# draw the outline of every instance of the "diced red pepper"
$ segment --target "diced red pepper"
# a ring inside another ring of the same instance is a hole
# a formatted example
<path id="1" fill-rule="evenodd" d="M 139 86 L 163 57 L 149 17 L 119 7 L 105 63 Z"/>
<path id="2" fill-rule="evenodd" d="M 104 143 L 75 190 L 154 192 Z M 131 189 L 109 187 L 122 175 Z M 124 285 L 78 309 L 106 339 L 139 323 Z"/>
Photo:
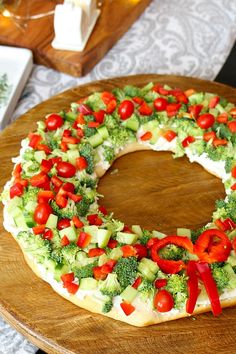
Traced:
<path id="1" fill-rule="evenodd" d="M 76 120 L 77 124 L 82 125 L 84 125 L 86 123 L 84 117 L 85 116 L 81 113 L 77 116 Z"/>
<path id="2" fill-rule="evenodd" d="M 94 117 L 97 123 L 98 122 L 100 124 L 102 124 L 104 122 L 104 118 L 106 113 L 104 110 L 101 110 L 97 112 L 93 112 Z"/>
<path id="3" fill-rule="evenodd" d="M 108 248 L 112 249 L 117 247 L 118 243 L 118 241 L 113 239 L 110 239 L 107 245 Z"/>
<path id="4" fill-rule="evenodd" d="M 231 186 L 231 190 L 236 190 L 236 183 L 235 183 Z"/>
<path id="5" fill-rule="evenodd" d="M 144 245 L 140 244 L 134 244 L 133 247 L 135 250 L 136 254 L 138 258 L 138 260 L 140 260 L 145 257 L 147 257 L 147 253 L 148 253 L 147 249 Z"/>
<path id="6" fill-rule="evenodd" d="M 199 258 L 202 261 L 210 263 L 219 262 L 224 262 L 228 257 L 230 253 L 231 249 L 231 243 L 227 236 L 223 231 L 216 229 L 208 229 L 200 235 L 195 243 L 194 248 L 194 252 Z"/>
<path id="7" fill-rule="evenodd" d="M 96 121 L 97 122 L 91 121 L 89 122 L 87 123 L 89 124 L 87 124 L 89 128 L 96 128 L 100 126 L 100 123 Z"/>
<path id="8" fill-rule="evenodd" d="M 73 216 L 72 219 L 73 222 L 76 228 L 81 228 L 85 225 L 84 224 L 77 216 Z"/>
<path id="9" fill-rule="evenodd" d="M 124 301 L 120 304 L 120 305 L 126 316 L 128 316 L 132 314 L 135 310 L 135 307 L 131 304 Z"/>
<path id="10" fill-rule="evenodd" d="M 212 138 L 213 142 L 216 137 L 216 133 L 213 131 L 209 132 L 207 132 L 203 134 L 203 137 L 204 141 L 208 142 L 208 140 L 209 142 Z"/>
<path id="11" fill-rule="evenodd" d="M 76 294 L 76 293 L 78 290 L 79 289 L 79 285 L 72 282 L 64 282 L 63 285 L 67 290 L 70 294 Z"/>
<path id="12" fill-rule="evenodd" d="M 228 144 L 228 141 L 225 139 L 221 139 L 215 138 L 213 141 L 213 146 L 215 147 L 220 146 L 224 145 L 223 146 Z"/>
<path id="13" fill-rule="evenodd" d="M 169 142 L 170 142 L 177 136 L 176 132 L 175 132 L 171 130 L 167 130 L 163 135 L 164 138 Z"/>
<path id="14" fill-rule="evenodd" d="M 88 256 L 88 257 L 92 258 L 93 257 L 97 257 L 105 253 L 105 250 L 101 248 L 91 248 L 93 249 L 89 249 Z"/>
<path id="15" fill-rule="evenodd" d="M 129 226 L 125 225 L 124 226 L 124 227 L 122 231 L 128 233 L 133 233 L 133 232 Z"/>
<path id="16" fill-rule="evenodd" d="M 236 166 L 234 166 L 231 170 L 231 174 L 233 178 L 236 178 Z"/>
<path id="17" fill-rule="evenodd" d="M 169 103 L 166 108 L 167 113 L 168 117 L 172 117 L 176 115 L 181 107 L 181 103 Z"/>
<path id="18" fill-rule="evenodd" d="M 151 139 L 152 137 L 152 133 L 149 131 L 145 133 L 140 137 L 140 140 L 145 141 L 147 141 Z"/>
<path id="19" fill-rule="evenodd" d="M 204 262 L 196 262 L 196 266 L 202 281 L 204 285 L 209 298 L 214 316 L 217 316 L 221 314 L 222 310 L 220 303 L 219 296 L 216 283 L 213 277 L 209 266 L 208 263 Z"/>
<path id="20" fill-rule="evenodd" d="M 152 238 L 150 238 L 147 243 L 146 246 L 148 249 L 151 249 L 153 245 L 157 243 L 158 242 L 158 238 L 154 237 Z"/>
<path id="21" fill-rule="evenodd" d="M 211 98 L 209 102 L 209 106 L 210 110 L 211 108 L 215 108 L 216 106 L 219 102 L 220 101 L 220 97 L 219 96 L 215 96 Z"/>
<path id="22" fill-rule="evenodd" d="M 62 219 L 60 219 L 57 224 L 57 229 L 59 230 L 63 230 L 63 229 L 71 226 L 71 220 L 66 218 Z"/>
<path id="23" fill-rule="evenodd" d="M 227 125 L 228 125 L 229 130 L 233 133 L 236 133 L 236 120 L 232 121 L 229 121 Z"/>
<path id="24" fill-rule="evenodd" d="M 62 158 L 60 157 L 53 157 L 48 160 L 52 161 L 53 166 L 54 165 L 57 164 L 62 161 Z"/>
<path id="25" fill-rule="evenodd" d="M 64 183 L 61 189 L 63 191 L 67 192 L 74 193 L 75 189 L 75 185 L 74 184 L 70 182 L 65 182 L 67 183 Z"/>
<path id="26" fill-rule="evenodd" d="M 230 115 L 235 118 L 236 116 L 236 107 L 232 108 L 230 111 Z"/>
<path id="27" fill-rule="evenodd" d="M 29 183 L 27 179 L 23 179 L 20 177 L 14 179 L 14 184 L 18 183 L 22 185 L 23 187 L 27 187 Z"/>
<path id="28" fill-rule="evenodd" d="M 57 194 L 55 198 L 56 204 L 61 208 L 65 208 L 68 202 L 68 201 L 64 196 L 60 195 Z"/>
<path id="29" fill-rule="evenodd" d="M 49 188 L 47 188 L 50 181 L 49 177 L 48 176 L 45 172 L 41 172 L 35 175 L 30 178 L 30 184 L 35 187 L 47 189 L 51 189 Z"/>
<path id="30" fill-rule="evenodd" d="M 198 118 L 201 111 L 203 107 L 203 105 L 199 104 L 195 104 L 197 105 L 193 105 L 188 107 L 188 111 L 192 116 L 192 117 L 196 119 Z"/>
<path id="31" fill-rule="evenodd" d="M 76 203 L 80 202 L 81 201 L 83 197 L 81 195 L 77 195 L 73 193 L 69 192 L 67 194 L 68 198 L 72 200 Z"/>
<path id="32" fill-rule="evenodd" d="M 58 188 L 59 188 L 63 185 L 63 181 L 56 176 L 55 175 L 51 177 L 51 180 L 52 184 Z"/>
<path id="33" fill-rule="evenodd" d="M 62 137 L 62 143 L 69 144 L 78 144 L 80 141 L 80 139 L 75 137 L 70 136 L 68 137 Z"/>
<path id="34" fill-rule="evenodd" d="M 79 235 L 78 242 L 77 240 L 77 244 L 80 248 L 84 248 L 88 246 L 91 241 L 91 235 L 85 232 L 81 231 Z"/>
<path id="35" fill-rule="evenodd" d="M 110 101 L 107 105 L 106 109 L 106 113 L 110 114 L 113 113 L 116 108 L 117 104 L 116 100 L 114 99 Z"/>
<path id="36" fill-rule="evenodd" d="M 88 164 L 86 158 L 82 157 L 84 156 L 79 156 L 81 157 L 76 158 L 76 166 L 79 171 L 81 171 L 87 168 L 88 166 Z"/>
<path id="37" fill-rule="evenodd" d="M 102 280 L 106 279 L 107 275 L 107 273 L 102 272 L 102 270 L 101 266 L 95 266 L 93 269 L 93 275 L 96 280 Z"/>
<path id="38" fill-rule="evenodd" d="M 140 105 L 145 101 L 143 99 L 137 96 L 135 97 L 132 98 L 132 99 L 136 104 Z"/>
<path id="39" fill-rule="evenodd" d="M 125 245 L 121 247 L 121 249 L 123 253 L 123 257 L 125 258 L 129 257 L 134 256 L 136 255 L 136 251 L 134 247 L 130 245 Z"/>
<path id="40" fill-rule="evenodd" d="M 101 98 L 105 105 L 108 105 L 109 102 L 116 99 L 114 95 L 110 92 L 104 91 L 103 93 L 102 91 Z"/>
<path id="41" fill-rule="evenodd" d="M 43 239 L 51 240 L 53 237 L 53 231 L 50 229 L 49 229 L 45 231 L 43 235 Z"/>
<path id="42" fill-rule="evenodd" d="M 15 183 L 14 185 L 10 187 L 10 197 L 11 199 L 15 197 L 16 196 L 20 196 L 22 195 L 24 191 L 24 187 L 23 185 L 19 183 Z"/>
<path id="43" fill-rule="evenodd" d="M 141 276 L 138 276 L 132 285 L 133 288 L 137 289 L 142 282 L 142 280 Z"/>
<path id="44" fill-rule="evenodd" d="M 90 214 L 92 215 L 88 215 L 87 218 L 88 221 L 90 225 L 92 225 L 101 226 L 103 222 L 101 218 L 97 215 L 99 214 Z"/>
<path id="45" fill-rule="evenodd" d="M 162 95 L 167 95 L 169 94 L 169 90 L 164 89 L 162 85 L 161 84 L 157 84 L 153 86 L 152 91 L 156 92 Z"/>
<path id="46" fill-rule="evenodd" d="M 107 209 L 103 206 L 99 206 L 98 210 L 104 215 L 108 215 Z"/>
<path id="47" fill-rule="evenodd" d="M 159 289 L 165 287 L 167 284 L 167 279 L 156 279 L 154 283 L 155 288 Z"/>
<path id="48" fill-rule="evenodd" d="M 78 127 L 77 130 L 77 132 L 76 132 L 78 136 L 78 137 L 83 138 L 84 137 L 84 133 L 82 128 L 80 127 Z"/>
<path id="49" fill-rule="evenodd" d="M 196 261 L 192 261 L 190 260 L 187 265 L 186 274 L 187 272 L 188 279 L 187 283 L 188 293 L 188 298 L 186 304 L 186 312 L 190 314 L 192 314 L 195 308 L 199 292 L 198 285 L 198 279 L 197 274 Z"/>
<path id="50" fill-rule="evenodd" d="M 231 218 L 226 218 L 223 222 L 225 226 L 227 232 L 229 230 L 234 230 L 236 227 L 236 225 Z"/>
<path id="51" fill-rule="evenodd" d="M 73 282 L 75 278 L 74 275 L 74 273 L 72 272 L 70 273 L 69 273 L 61 275 L 61 280 L 64 282 Z"/>
<path id="52" fill-rule="evenodd" d="M 188 237 L 178 236 L 173 235 L 175 236 L 167 236 L 162 239 L 158 239 L 153 245 L 151 249 L 151 257 L 154 262 L 156 262 L 163 272 L 167 273 L 174 274 L 185 268 L 185 263 L 181 260 L 175 261 L 173 260 L 163 259 L 159 256 L 158 252 L 164 247 L 170 244 L 173 244 L 179 247 L 182 247 L 188 251 L 188 252 L 193 253 L 193 245 L 191 241 Z"/>
<path id="53" fill-rule="evenodd" d="M 37 146 L 37 150 L 44 151 L 46 154 L 50 154 L 52 151 L 47 145 L 43 144 L 38 144 Z"/>
<path id="54" fill-rule="evenodd" d="M 224 222 L 219 219 L 216 219 L 218 220 L 214 220 L 216 221 L 214 222 L 218 229 L 223 230 L 221 231 L 226 231 L 226 225 L 225 227 Z"/>
<path id="55" fill-rule="evenodd" d="M 38 145 L 42 139 L 41 135 L 36 134 L 32 134 L 30 138 L 29 145 L 31 147 L 34 149 L 36 149 Z"/>
<path id="56" fill-rule="evenodd" d="M 53 200 L 54 198 L 54 193 L 52 191 L 46 190 L 41 190 L 38 192 L 37 199 L 38 203 L 44 202 L 48 202 L 49 200 Z"/>
<path id="57" fill-rule="evenodd" d="M 33 227 L 32 229 L 34 234 L 36 235 L 41 234 L 43 234 L 45 230 L 45 224 L 41 224 L 43 225 L 38 225 Z"/>
<path id="58" fill-rule="evenodd" d="M 60 149 L 64 152 L 66 152 L 68 149 L 67 143 L 63 142 L 61 142 L 60 145 Z"/>
<path id="59" fill-rule="evenodd" d="M 173 89 L 175 90 L 170 90 L 169 94 L 173 95 L 179 103 L 187 104 L 188 103 L 188 99 L 185 93 L 179 89 Z"/>
<path id="60" fill-rule="evenodd" d="M 62 247 L 66 246 L 70 244 L 70 241 L 66 235 L 64 235 L 61 240 L 61 242 L 60 242 Z"/>
<path id="61" fill-rule="evenodd" d="M 73 132 L 69 129 L 65 129 L 63 132 L 62 136 L 63 138 L 66 137 L 70 137 L 72 133 Z"/>
<path id="62" fill-rule="evenodd" d="M 47 160 L 43 159 L 41 162 L 40 167 L 43 172 L 48 173 L 51 169 L 53 165 L 52 161 L 51 160 Z"/>
<path id="63" fill-rule="evenodd" d="M 144 101 L 143 102 L 138 109 L 139 113 L 142 115 L 146 116 L 150 116 L 153 112 L 151 107 Z"/>
<path id="64" fill-rule="evenodd" d="M 217 122 L 224 124 L 226 124 L 228 121 L 228 114 L 225 112 L 222 113 L 216 118 Z"/>
<path id="65" fill-rule="evenodd" d="M 193 89 L 189 89 L 185 91 L 184 92 L 187 97 L 189 97 L 195 93 L 197 92 Z"/>
<path id="66" fill-rule="evenodd" d="M 185 148 L 189 146 L 189 144 L 193 143 L 195 140 L 196 139 L 192 136 L 187 136 L 182 142 L 182 146 Z"/>
<path id="67" fill-rule="evenodd" d="M 232 246 L 235 253 L 236 251 L 236 237 L 234 237 L 232 241 Z"/>
<path id="68" fill-rule="evenodd" d="M 103 273 L 108 274 L 112 272 L 117 262 L 116 260 L 111 259 L 109 260 L 104 264 L 101 267 L 101 269 Z"/>
<path id="69" fill-rule="evenodd" d="M 13 171 L 13 175 L 15 178 L 19 178 L 21 175 L 22 170 L 22 166 L 19 162 L 18 164 L 16 164 Z"/>

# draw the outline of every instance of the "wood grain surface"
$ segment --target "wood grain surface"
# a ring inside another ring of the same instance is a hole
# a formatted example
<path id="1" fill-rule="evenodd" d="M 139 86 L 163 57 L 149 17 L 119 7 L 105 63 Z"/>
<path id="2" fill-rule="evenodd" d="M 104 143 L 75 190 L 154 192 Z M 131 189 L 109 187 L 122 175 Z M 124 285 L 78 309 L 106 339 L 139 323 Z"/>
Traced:
<path id="1" fill-rule="evenodd" d="M 236 308 L 225 309 L 219 318 L 215 318 L 209 313 L 190 318 L 181 319 L 145 328 L 138 328 L 80 309 L 53 292 L 49 285 L 36 277 L 26 265 L 20 250 L 12 237 L 2 228 L 2 214 L 0 215 L 0 314 L 13 326 L 35 344 L 49 353 L 109 354 L 114 353 L 202 353 L 206 354 L 219 353 L 235 353 Z M 222 184 L 219 180 L 205 172 L 199 165 L 191 164 L 184 158 L 173 160 L 169 153 L 143 151 L 124 156 L 117 160 L 99 183 L 99 192 L 104 193 L 104 205 L 127 223 L 138 223 L 149 229 L 155 228 L 167 232 L 174 232 L 176 227 L 183 226 L 195 228 L 208 222 L 214 207 L 214 200 L 224 196 Z M 1 164 L 0 189 L 9 178 L 12 168 L 11 158 L 18 154 L 21 139 L 25 137 L 28 131 L 35 128 L 35 122 L 51 112 L 56 112 L 68 107 L 70 102 L 95 91 L 109 90 L 116 86 L 122 87 L 126 84 L 143 85 L 151 81 L 164 83 L 184 89 L 192 87 L 198 90 L 214 92 L 224 96 L 232 102 L 236 102 L 236 89 L 219 84 L 186 77 L 147 75 L 140 75 L 95 82 L 69 90 L 38 105 L 4 130 L 0 137 Z M 113 174 L 109 173 L 115 169 L 119 170 Z"/>
<path id="2" fill-rule="evenodd" d="M 0 44 L 23 47 L 27 48 L 33 51 L 35 62 L 75 76 L 82 76 L 89 72 L 103 57 L 106 53 L 139 17 L 151 0 L 106 0 L 101 2 L 101 14 L 98 20 L 91 36 L 83 52 L 59 50 L 54 49 L 51 45 L 54 36 L 53 19 L 53 15 L 34 20 L 22 21 L 17 20 L 13 22 L 11 18 L 6 18 L 0 15 Z M 17 12 L 22 16 L 27 16 L 26 3 L 30 14 L 36 14 L 46 12 L 52 10 L 55 6 L 55 1 L 21 1 Z M 56 3 L 61 3 L 64 1 L 60 0 Z"/>

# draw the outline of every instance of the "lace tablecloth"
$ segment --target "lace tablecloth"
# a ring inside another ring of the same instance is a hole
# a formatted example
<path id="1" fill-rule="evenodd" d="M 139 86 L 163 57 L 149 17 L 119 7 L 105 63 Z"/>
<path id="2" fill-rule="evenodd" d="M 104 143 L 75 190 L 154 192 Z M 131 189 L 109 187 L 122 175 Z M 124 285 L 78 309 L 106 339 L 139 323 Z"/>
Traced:
<path id="1" fill-rule="evenodd" d="M 89 74 L 82 78 L 75 78 L 41 66 L 35 66 L 16 109 L 11 119 L 12 122 L 20 115 L 40 102 L 60 92 L 77 85 L 92 81 L 111 77 L 142 73 L 172 74 L 190 76 L 213 80 L 221 69 L 233 45 L 236 35 L 236 0 L 153 0 L 151 4 L 131 28 L 123 37 L 109 52 L 104 58 Z M 0 354 L 19 354 L 34 353 L 37 348 L 31 344 L 23 337 L 8 325 L 0 317 Z"/>

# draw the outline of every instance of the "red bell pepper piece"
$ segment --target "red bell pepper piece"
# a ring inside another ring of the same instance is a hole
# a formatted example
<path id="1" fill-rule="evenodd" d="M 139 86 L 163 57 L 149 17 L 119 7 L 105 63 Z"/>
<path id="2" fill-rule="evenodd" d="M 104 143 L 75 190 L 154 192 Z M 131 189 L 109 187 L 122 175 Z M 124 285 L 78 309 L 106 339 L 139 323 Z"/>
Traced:
<path id="1" fill-rule="evenodd" d="M 191 241 L 188 237 L 178 236 L 173 235 L 175 236 L 166 236 L 165 238 L 161 239 L 157 239 L 157 240 L 153 245 L 151 249 L 151 257 L 154 262 L 156 262 L 163 272 L 167 273 L 174 274 L 185 268 L 185 263 L 181 260 L 176 261 L 172 260 L 163 259 L 159 256 L 158 252 L 164 247 L 170 244 L 173 244 L 177 246 L 185 248 L 185 249 L 191 253 L 193 253 L 193 245 Z"/>
<path id="2" fill-rule="evenodd" d="M 214 316 L 217 316 L 221 314 L 222 310 L 220 303 L 219 296 L 216 283 L 211 273 L 208 263 L 204 262 L 196 262 L 196 267 L 202 280 L 209 298 Z"/>
<path id="3" fill-rule="evenodd" d="M 181 107 L 181 103 L 169 103 L 166 108 L 167 113 L 168 117 L 172 117 L 176 115 Z"/>
<path id="4" fill-rule="evenodd" d="M 91 248 L 93 249 L 89 249 L 88 256 L 88 257 L 92 258 L 93 257 L 97 257 L 105 253 L 105 250 L 101 248 Z"/>
<path id="5" fill-rule="evenodd" d="M 53 237 L 53 231 L 50 229 L 49 229 L 45 231 L 43 235 L 43 239 L 51 240 Z"/>
<path id="6" fill-rule="evenodd" d="M 223 222 L 223 223 L 225 227 L 225 231 L 232 230 L 234 230 L 236 227 L 236 225 L 231 218 L 226 218 Z"/>
<path id="7" fill-rule="evenodd" d="M 215 106 L 219 103 L 220 99 L 220 97 L 219 96 L 215 96 L 211 98 L 209 104 L 209 108 L 215 108 Z"/>
<path id="8" fill-rule="evenodd" d="M 72 200 L 76 203 L 80 202 L 82 200 L 82 196 L 81 195 L 77 195 L 73 193 L 69 192 L 67 192 L 68 199 L 69 198 Z"/>
<path id="9" fill-rule="evenodd" d="M 197 119 L 203 107 L 203 105 L 197 104 L 195 105 L 193 105 L 188 107 L 188 111 L 193 117 L 193 118 Z"/>
<path id="10" fill-rule="evenodd" d="M 21 175 L 22 170 L 22 166 L 19 162 L 18 164 L 16 164 L 14 169 L 13 171 L 13 175 L 15 178 L 19 178 Z"/>
<path id="11" fill-rule="evenodd" d="M 141 115 L 150 116 L 153 112 L 151 107 L 144 101 L 143 102 L 138 109 L 138 110 Z"/>
<path id="12" fill-rule="evenodd" d="M 43 234 L 45 230 L 45 224 L 41 224 L 43 225 L 38 225 L 33 227 L 32 229 L 34 234 L 36 235 Z"/>
<path id="13" fill-rule="evenodd" d="M 207 132 L 203 134 L 203 137 L 204 141 L 208 142 L 209 141 L 212 139 L 213 141 L 216 137 L 216 133 L 213 131 L 209 132 Z"/>
<path id="14" fill-rule="evenodd" d="M 16 196 L 21 196 L 23 194 L 24 190 L 24 186 L 20 183 L 15 183 L 14 185 L 10 187 L 10 197 L 11 199 L 15 197 Z"/>
<path id="15" fill-rule="evenodd" d="M 77 244 L 80 248 L 84 248 L 87 247 L 91 240 L 91 235 L 82 231 L 81 231 L 79 235 L 78 242 L 77 240 Z"/>
<path id="16" fill-rule="evenodd" d="M 188 147 L 189 144 L 194 142 L 195 140 L 196 139 L 192 136 L 188 136 L 182 141 L 182 145 L 184 148 Z"/>
<path id="17" fill-rule="evenodd" d="M 101 266 L 95 266 L 93 269 L 93 277 L 97 280 L 102 280 L 106 279 L 107 275 L 106 273 L 102 272 Z"/>
<path id="18" fill-rule="evenodd" d="M 56 204 L 61 208 L 65 208 L 67 205 L 68 201 L 64 196 L 60 195 L 57 194 L 55 198 Z"/>
<path id="19" fill-rule="evenodd" d="M 133 247 L 135 250 L 135 252 L 138 258 L 138 260 L 140 260 L 145 257 L 147 257 L 147 253 L 148 253 L 147 249 L 144 245 L 140 244 L 134 244 Z"/>
<path id="20" fill-rule="evenodd" d="M 226 231 L 226 225 L 225 227 L 224 222 L 219 219 L 216 219 L 218 220 L 214 220 L 216 221 L 214 222 L 218 229 L 223 230 L 221 231 Z"/>
<path id="21" fill-rule="evenodd" d="M 231 186 L 231 190 L 236 190 L 236 183 L 235 183 Z"/>
<path id="22" fill-rule="evenodd" d="M 136 255 L 136 251 L 133 246 L 129 245 L 125 245 L 121 247 L 121 249 L 123 253 L 123 257 L 125 258 L 129 257 L 134 256 Z"/>
<path id="23" fill-rule="evenodd" d="M 101 98 L 105 105 L 106 105 L 112 100 L 116 99 L 114 95 L 110 92 L 106 91 L 104 91 L 103 93 L 102 91 Z"/>
<path id="24" fill-rule="evenodd" d="M 106 112 L 103 110 L 99 110 L 101 111 L 93 112 L 93 113 L 96 123 L 97 121 L 100 125 L 101 124 L 103 123 Z"/>
<path id="25" fill-rule="evenodd" d="M 151 249 L 153 245 L 157 243 L 158 242 L 158 238 L 154 237 L 152 238 L 150 238 L 147 243 L 146 245 L 148 249 Z"/>
<path id="26" fill-rule="evenodd" d="M 121 303 L 120 304 L 120 305 L 126 316 L 128 316 L 132 314 L 135 310 L 135 307 L 131 304 L 124 301 Z"/>
<path id="27" fill-rule="evenodd" d="M 236 178 L 236 166 L 234 166 L 231 170 L 231 174 L 233 178 Z"/>
<path id="28" fill-rule="evenodd" d="M 225 112 L 221 113 L 221 114 L 217 116 L 216 121 L 217 119 L 217 122 L 224 124 L 226 124 L 228 121 L 228 113 Z"/>
<path id="29" fill-rule="evenodd" d="M 108 248 L 112 249 L 117 247 L 118 243 L 118 241 L 113 239 L 110 239 L 107 245 Z"/>
<path id="30" fill-rule="evenodd" d="M 167 284 L 167 279 L 156 279 L 154 283 L 155 288 L 159 289 L 165 287 Z"/>
<path id="31" fill-rule="evenodd" d="M 72 272 L 70 273 L 69 273 L 61 275 L 61 280 L 64 282 L 73 282 L 75 278 L 74 275 L 74 273 Z"/>
<path id="32" fill-rule="evenodd" d="M 85 225 L 84 224 L 77 216 L 73 216 L 72 219 L 73 222 L 76 228 L 81 228 Z"/>
<path id="33" fill-rule="evenodd" d="M 30 184 L 35 187 L 41 188 L 48 189 L 48 185 L 50 181 L 49 177 L 48 176 L 45 172 L 41 172 L 35 175 L 30 178 Z M 50 188 L 50 185 L 49 186 Z"/>
<path id="34" fill-rule="evenodd" d="M 137 96 L 135 97 L 132 98 L 132 99 L 136 104 L 140 105 L 145 101 L 143 99 Z"/>
<path id="35" fill-rule="evenodd" d="M 187 272 L 188 279 L 187 283 L 188 293 L 188 298 L 186 304 L 186 312 L 190 314 L 192 314 L 195 308 L 195 307 L 199 293 L 198 284 L 197 270 L 196 265 L 196 261 L 192 261 L 190 260 L 187 265 L 186 274 Z"/>
<path id="36" fill-rule="evenodd" d="M 79 287 L 79 285 L 72 282 L 64 282 L 63 285 L 67 290 L 70 294 L 74 294 L 78 291 Z"/>
<path id="37" fill-rule="evenodd" d="M 32 134 L 30 137 L 29 146 L 33 148 L 34 149 L 36 149 L 38 145 L 42 139 L 42 137 L 40 135 L 36 134 Z"/>
<path id="38" fill-rule="evenodd" d="M 101 267 L 102 272 L 106 274 L 111 273 L 117 262 L 116 260 L 111 259 L 109 260 L 104 264 Z"/>
<path id="39" fill-rule="evenodd" d="M 92 215 L 88 215 L 87 218 L 88 221 L 90 225 L 92 225 L 101 226 L 103 222 L 101 218 L 97 215 L 99 214 L 90 214 Z"/>
<path id="40" fill-rule="evenodd" d="M 140 137 L 140 140 L 145 141 L 147 141 L 151 139 L 152 137 L 152 133 L 149 131 L 145 133 Z"/>
<path id="41" fill-rule="evenodd" d="M 50 154 L 52 151 L 47 145 L 43 144 L 38 144 L 36 148 L 37 148 L 37 150 L 43 151 L 47 154 Z"/>
<path id="42" fill-rule="evenodd" d="M 41 162 L 40 167 L 43 172 L 48 173 L 51 169 L 53 165 L 52 161 L 51 160 L 47 160 L 43 159 Z"/>
<path id="43" fill-rule="evenodd" d="M 88 166 L 87 160 L 82 156 L 81 156 L 77 158 L 76 159 L 76 166 L 79 171 L 81 171 L 87 168 Z"/>
<path id="44" fill-rule="evenodd" d="M 133 288 L 137 289 L 142 282 L 142 280 L 141 276 L 138 276 L 137 278 L 132 285 Z"/>
<path id="45" fill-rule="evenodd" d="M 103 206 L 99 206 L 98 210 L 104 215 L 108 215 L 108 213 L 107 209 Z"/>
<path id="46" fill-rule="evenodd" d="M 115 99 L 111 100 L 107 105 L 106 109 L 106 113 L 110 114 L 113 113 L 113 112 L 116 108 L 117 103 Z"/>
<path id="47" fill-rule="evenodd" d="M 62 139 L 62 143 L 69 144 L 78 144 L 80 141 L 80 139 L 75 137 L 69 136 L 70 137 L 63 136 Z"/>
<path id="48" fill-rule="evenodd" d="M 208 262 L 206 263 L 222 262 L 226 261 L 230 253 L 231 249 L 231 243 L 227 236 L 223 231 L 216 229 L 210 229 L 205 231 L 200 235 L 195 243 L 194 247 L 194 251 L 201 261 Z"/>
<path id="49" fill-rule="evenodd" d="M 44 202 L 48 202 L 49 200 L 53 200 L 54 198 L 54 193 L 52 191 L 46 190 L 41 190 L 38 192 L 37 199 L 38 203 Z"/>
<path id="50" fill-rule="evenodd" d="M 61 242 L 60 242 L 62 247 L 66 246 L 70 244 L 70 241 L 66 235 L 64 235 L 61 240 Z"/>
<path id="51" fill-rule="evenodd" d="M 89 128 L 96 128 L 100 126 L 100 123 L 96 121 L 97 122 L 91 121 L 89 122 L 87 123 L 89 124 L 87 124 Z"/>
<path id="52" fill-rule="evenodd" d="M 81 127 L 77 127 L 77 132 L 76 132 L 78 137 L 81 138 L 85 137 L 84 136 L 84 133 L 82 128 Z"/>
<path id="53" fill-rule="evenodd" d="M 177 136 L 176 132 L 175 132 L 171 130 L 167 130 L 163 135 L 164 138 L 169 142 L 170 142 Z"/>
<path id="54" fill-rule="evenodd" d="M 214 147 L 227 145 L 228 143 L 229 142 L 225 139 L 221 139 L 215 138 L 213 141 L 213 145 Z"/>

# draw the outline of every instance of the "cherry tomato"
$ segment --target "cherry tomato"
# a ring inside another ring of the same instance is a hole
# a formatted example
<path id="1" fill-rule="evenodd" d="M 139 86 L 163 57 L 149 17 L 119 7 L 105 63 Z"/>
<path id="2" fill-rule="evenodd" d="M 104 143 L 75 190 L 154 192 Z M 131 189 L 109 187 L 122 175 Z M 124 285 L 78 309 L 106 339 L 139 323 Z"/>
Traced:
<path id="1" fill-rule="evenodd" d="M 236 133 L 236 120 L 232 121 L 230 121 L 228 122 L 228 126 L 229 130 L 233 133 Z"/>
<path id="2" fill-rule="evenodd" d="M 174 301 L 172 296 L 167 290 L 163 289 L 159 291 L 158 291 L 155 296 L 154 299 L 154 305 L 157 311 L 162 312 L 167 312 L 171 310 L 174 306 Z"/>
<path id="3" fill-rule="evenodd" d="M 64 162 L 62 161 L 57 164 L 56 168 L 58 172 L 58 175 L 62 177 L 69 178 L 74 176 L 76 172 L 76 170 L 75 166 L 68 162 Z"/>
<path id="4" fill-rule="evenodd" d="M 65 219 L 67 218 L 59 220 L 57 224 L 57 228 L 58 230 L 62 230 L 63 229 L 71 226 L 70 221 L 72 220 L 68 219 Z"/>
<path id="5" fill-rule="evenodd" d="M 166 108 L 168 103 L 166 99 L 161 97 L 160 97 L 156 99 L 155 98 L 154 105 L 155 109 L 158 111 L 164 111 Z"/>
<path id="6" fill-rule="evenodd" d="M 207 129 L 213 126 L 213 125 L 215 121 L 215 119 L 213 115 L 209 113 L 205 113 L 205 114 L 200 115 L 198 119 L 197 118 L 197 123 L 200 128 L 203 129 Z"/>
<path id="7" fill-rule="evenodd" d="M 124 120 L 128 119 L 133 113 L 134 111 L 134 106 L 133 102 L 128 100 L 123 100 L 125 101 L 122 101 L 119 107 L 118 112 L 120 116 L 121 119 Z"/>
<path id="8" fill-rule="evenodd" d="M 42 203 L 38 204 L 34 212 L 34 220 L 39 224 L 46 224 L 47 221 L 49 216 L 52 212 L 52 208 L 51 207 L 48 203 Z"/>
<path id="9" fill-rule="evenodd" d="M 56 128 L 60 128 L 63 124 L 64 122 L 62 117 L 56 114 L 50 114 L 46 119 L 46 126 L 48 130 L 53 130 L 51 131 L 58 129 Z"/>

